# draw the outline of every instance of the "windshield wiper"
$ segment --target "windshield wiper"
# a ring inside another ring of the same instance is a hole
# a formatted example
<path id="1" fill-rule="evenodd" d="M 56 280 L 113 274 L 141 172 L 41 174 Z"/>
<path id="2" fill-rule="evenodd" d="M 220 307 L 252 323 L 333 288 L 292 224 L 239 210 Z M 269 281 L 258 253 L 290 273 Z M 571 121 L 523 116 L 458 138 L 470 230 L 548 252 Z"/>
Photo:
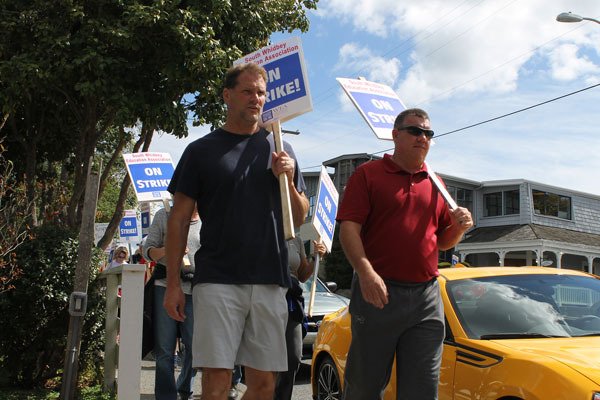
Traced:
<path id="1" fill-rule="evenodd" d="M 538 333 L 499 333 L 497 334 L 493 334 L 481 335 L 480 339 L 484 340 L 503 339 L 518 339 L 539 338 L 560 338 L 571 337 L 566 335 L 550 335 Z"/>

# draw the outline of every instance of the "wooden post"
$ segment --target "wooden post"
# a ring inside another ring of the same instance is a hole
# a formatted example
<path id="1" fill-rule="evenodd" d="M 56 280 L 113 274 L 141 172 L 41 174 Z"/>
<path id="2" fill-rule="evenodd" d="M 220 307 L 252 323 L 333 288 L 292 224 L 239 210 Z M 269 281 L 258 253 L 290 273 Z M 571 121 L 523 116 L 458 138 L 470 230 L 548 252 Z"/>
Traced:
<path id="1" fill-rule="evenodd" d="M 316 290 L 316 286 L 318 277 L 320 257 L 319 253 L 317 252 L 315 259 L 315 263 L 314 267 L 313 278 L 310 294 L 309 301 L 307 309 L 307 313 L 308 317 L 312 317 L 312 313 L 315 299 Z"/>
<path id="2" fill-rule="evenodd" d="M 429 176 L 431 180 L 434 184 L 446 202 L 451 210 L 455 210 L 458 206 L 454 199 L 452 197 L 447 190 L 431 167 L 425 162 L 426 168 L 427 166 Z"/>
<path id="3" fill-rule="evenodd" d="M 293 220 L 287 174 L 283 173 L 278 176 L 280 190 L 283 222 L 285 239 L 287 240 L 295 238 L 295 232 L 293 226 Z M 281 126 L 279 120 L 272 124 L 272 130 L 273 132 L 276 152 L 279 153 L 283 151 L 283 143 L 282 139 Z"/>
<path id="4" fill-rule="evenodd" d="M 74 292 L 87 293 L 92 252 L 94 245 L 94 226 L 99 184 L 99 173 L 92 170 L 93 159 L 91 156 L 88 166 L 86 187 L 82 215 L 82 221 L 79 234 L 78 254 L 74 280 Z M 63 374 L 63 380 L 61 388 L 61 399 L 74 399 L 76 395 L 79 361 L 79 353 L 81 341 L 81 334 L 83 322 L 83 315 L 71 315 L 68 329 L 66 353 Z"/>

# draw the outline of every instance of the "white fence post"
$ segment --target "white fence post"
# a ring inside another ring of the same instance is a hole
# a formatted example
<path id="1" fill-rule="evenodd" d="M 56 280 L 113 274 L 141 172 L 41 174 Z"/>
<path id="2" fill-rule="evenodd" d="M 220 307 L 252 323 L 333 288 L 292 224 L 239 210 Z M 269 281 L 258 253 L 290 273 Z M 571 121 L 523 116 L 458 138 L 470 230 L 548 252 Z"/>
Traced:
<path id="1" fill-rule="evenodd" d="M 105 349 L 105 368 L 104 389 L 110 391 L 114 391 L 116 386 L 117 398 L 125 400 L 140 398 L 141 353 L 142 339 L 143 301 L 144 281 L 146 269 L 145 264 L 124 264 L 124 265 L 106 270 L 102 274 L 107 280 L 106 300 Z M 117 311 L 119 307 L 117 294 L 119 282 L 121 284 L 120 319 L 117 318 Z M 116 370 L 118 370 L 118 378 L 115 380 Z M 117 346 L 117 335 L 120 339 Z"/>
<path id="2" fill-rule="evenodd" d="M 117 336 L 118 336 L 119 322 L 117 318 L 118 312 L 118 286 L 120 279 L 120 274 L 109 274 L 107 270 L 101 274 L 106 274 L 107 285 L 106 292 L 105 339 L 104 370 L 104 390 L 111 392 L 116 392 L 116 369 L 118 357 Z"/>

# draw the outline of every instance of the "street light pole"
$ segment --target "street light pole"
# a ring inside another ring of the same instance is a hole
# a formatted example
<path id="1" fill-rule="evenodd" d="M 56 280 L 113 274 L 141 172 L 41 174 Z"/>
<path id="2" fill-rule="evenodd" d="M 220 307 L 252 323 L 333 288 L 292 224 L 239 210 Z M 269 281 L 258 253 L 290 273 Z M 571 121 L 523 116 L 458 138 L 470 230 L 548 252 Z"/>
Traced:
<path id="1" fill-rule="evenodd" d="M 574 14 L 570 12 L 564 12 L 559 14 L 556 18 L 556 21 L 569 23 L 580 22 L 584 20 L 591 21 L 600 24 L 600 20 L 594 19 L 595 18 L 584 17 Z"/>

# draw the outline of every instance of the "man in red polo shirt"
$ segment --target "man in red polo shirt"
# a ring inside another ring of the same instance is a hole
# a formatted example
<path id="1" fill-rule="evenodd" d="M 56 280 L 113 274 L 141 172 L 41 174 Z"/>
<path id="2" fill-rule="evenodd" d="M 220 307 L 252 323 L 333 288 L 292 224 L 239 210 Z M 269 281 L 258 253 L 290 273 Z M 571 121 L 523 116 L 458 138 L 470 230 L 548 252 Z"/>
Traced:
<path id="1" fill-rule="evenodd" d="M 340 240 L 347 258 L 355 270 L 350 306 L 352 337 L 346 366 L 344 394 L 345 400 L 382 398 L 384 389 L 389 380 L 394 357 L 397 356 L 398 399 L 436 399 L 444 335 L 444 320 L 443 307 L 437 282 L 438 251 L 454 247 L 473 224 L 469 210 L 460 207 L 453 211 L 448 208 L 443 198 L 429 178 L 427 169 L 424 163 L 433 135 L 428 114 L 421 109 L 407 109 L 397 116 L 392 133 L 395 147 L 393 155 L 386 154 L 383 159 L 362 164 L 348 181 L 337 216 L 340 226 Z"/>

